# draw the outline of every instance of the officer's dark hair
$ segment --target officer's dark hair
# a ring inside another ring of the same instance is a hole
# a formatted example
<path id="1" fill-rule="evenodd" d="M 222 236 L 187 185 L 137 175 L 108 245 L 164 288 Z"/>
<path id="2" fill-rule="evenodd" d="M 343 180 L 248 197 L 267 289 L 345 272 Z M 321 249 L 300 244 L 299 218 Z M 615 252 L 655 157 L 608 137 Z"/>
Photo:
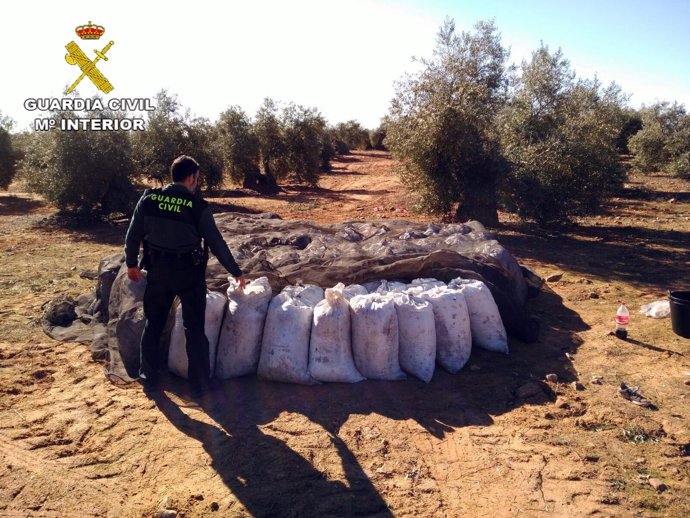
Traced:
<path id="1" fill-rule="evenodd" d="M 193 175 L 197 173 L 199 169 L 199 165 L 195 159 L 186 155 L 181 155 L 173 161 L 170 170 L 173 182 L 182 182 L 191 175 Z"/>

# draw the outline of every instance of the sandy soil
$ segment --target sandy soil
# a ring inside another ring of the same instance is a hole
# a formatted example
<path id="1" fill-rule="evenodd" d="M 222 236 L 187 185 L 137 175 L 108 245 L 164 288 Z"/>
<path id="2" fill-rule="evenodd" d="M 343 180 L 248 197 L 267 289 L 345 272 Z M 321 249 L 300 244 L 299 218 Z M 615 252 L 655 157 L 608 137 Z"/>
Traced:
<path id="1" fill-rule="evenodd" d="M 438 370 L 429 385 L 415 380 L 307 387 L 257 381 L 254 376 L 228 381 L 196 403 L 185 395 L 185 385 L 170 377 L 163 393 L 146 395 L 138 385 L 119 387 L 109 383 L 85 345 L 51 341 L 38 325 L 42 303 L 61 295 L 77 296 L 94 288 L 89 276 L 102 256 L 121 250 L 127 222 L 66 231 L 50 225 L 52 206 L 17 189 L 0 196 L 0 423 L 0 517 L 107 516 L 331 517 L 588 516 L 690 516 L 690 470 L 690 341 L 672 334 L 670 319 L 653 320 L 638 313 L 641 304 L 664 298 L 669 287 L 687 287 L 690 240 L 690 184 L 662 174 L 632 179 L 601 216 L 582 219 L 561 231 L 544 231 L 502 214 L 498 238 L 522 262 L 544 277 L 558 274 L 529 305 L 542 322 L 542 338 L 531 346 L 512 339 L 508 357 L 475 349 L 468 365 L 456 376 Z M 433 218 L 411 214 L 413 198 L 402 190 L 385 152 L 356 153 L 338 162 L 316 190 L 289 185 L 278 197 L 260 198 L 233 189 L 212 201 L 214 210 L 271 211 L 282 216 L 324 222 L 395 217 L 431 222 Z M 623 297 L 631 309 L 630 339 L 625 342 L 609 335 L 619 299 Z M 637 387 L 658 409 L 641 408 L 617 396 L 620 381 Z M 648 481 L 659 479 L 667 490 L 655 490 Z M 543 381 L 552 372 L 559 381 Z"/>

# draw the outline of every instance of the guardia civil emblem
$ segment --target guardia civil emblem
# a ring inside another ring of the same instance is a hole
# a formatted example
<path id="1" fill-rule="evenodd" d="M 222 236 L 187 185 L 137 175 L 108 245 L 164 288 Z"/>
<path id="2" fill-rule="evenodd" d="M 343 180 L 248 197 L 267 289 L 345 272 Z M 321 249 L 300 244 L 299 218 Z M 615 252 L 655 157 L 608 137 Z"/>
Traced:
<path id="1" fill-rule="evenodd" d="M 92 61 L 87 56 L 75 42 L 71 41 L 66 46 L 68 53 L 64 56 L 67 63 L 71 65 L 77 65 L 82 73 L 66 91 L 65 94 L 71 93 L 84 78 L 88 77 L 95 86 L 101 91 L 106 94 L 113 90 L 113 86 L 108 80 L 99 70 L 95 65 L 99 60 L 108 61 L 108 57 L 105 55 L 115 42 L 111 40 L 102 50 L 94 49 L 96 56 Z M 87 41 L 98 40 L 104 34 L 105 30 L 104 26 L 95 25 L 90 20 L 88 24 L 78 26 L 75 30 L 76 34 L 82 39 Z"/>

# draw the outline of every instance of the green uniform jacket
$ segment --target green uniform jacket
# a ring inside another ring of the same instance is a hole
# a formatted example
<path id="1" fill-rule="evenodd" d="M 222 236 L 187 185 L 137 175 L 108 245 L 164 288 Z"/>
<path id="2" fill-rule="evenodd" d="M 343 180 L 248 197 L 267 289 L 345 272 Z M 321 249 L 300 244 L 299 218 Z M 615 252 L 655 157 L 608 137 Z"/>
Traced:
<path id="1" fill-rule="evenodd" d="M 199 196 L 190 192 L 185 186 L 170 183 L 163 190 L 147 190 L 138 202 L 133 214 L 126 236 L 125 245 L 125 259 L 128 267 L 137 266 L 141 241 L 145 240 L 152 249 L 175 253 L 187 253 L 200 247 L 202 237 L 224 268 L 235 277 L 241 276 L 242 272 L 232 255 L 217 227 L 207 203 Z"/>

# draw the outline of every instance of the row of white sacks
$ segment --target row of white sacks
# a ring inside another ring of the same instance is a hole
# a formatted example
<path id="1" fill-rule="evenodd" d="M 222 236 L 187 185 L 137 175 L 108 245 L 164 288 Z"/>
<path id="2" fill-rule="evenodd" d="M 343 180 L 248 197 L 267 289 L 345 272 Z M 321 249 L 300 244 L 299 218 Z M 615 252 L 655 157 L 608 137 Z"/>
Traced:
<path id="1" fill-rule="evenodd" d="M 404 379 L 408 373 L 428 383 L 432 378 L 436 363 L 451 373 L 457 373 L 468 361 L 473 345 L 497 352 L 508 353 L 506 332 L 491 292 L 482 281 L 456 279 L 447 284 L 435 279 L 416 279 L 410 284 L 383 281 L 365 286 L 340 284 L 325 290 L 313 285 L 287 287 L 274 298 L 267 277 L 262 277 L 248 283 L 244 292 L 231 276 L 226 298 L 219 292 L 208 292 L 206 310 L 206 335 L 209 341 L 211 373 L 217 378 L 224 379 L 256 373 L 261 379 L 306 384 L 325 382 L 357 382 L 365 379 L 396 380 Z M 181 307 L 178 307 L 169 350 L 169 370 L 187 378 L 187 359 Z"/>

